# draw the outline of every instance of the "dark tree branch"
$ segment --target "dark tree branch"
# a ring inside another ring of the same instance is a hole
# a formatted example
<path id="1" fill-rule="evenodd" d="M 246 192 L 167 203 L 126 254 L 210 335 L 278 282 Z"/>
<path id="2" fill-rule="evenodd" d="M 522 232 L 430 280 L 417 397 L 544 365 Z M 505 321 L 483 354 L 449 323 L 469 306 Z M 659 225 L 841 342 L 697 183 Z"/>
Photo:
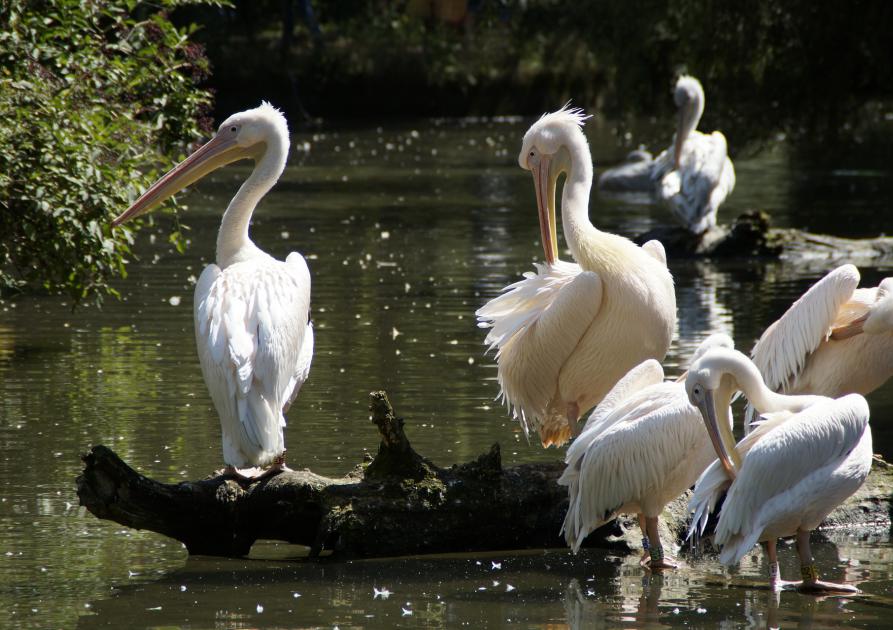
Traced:
<path id="1" fill-rule="evenodd" d="M 769 214 L 759 211 L 748 211 L 739 216 L 730 226 L 716 226 L 698 237 L 680 226 L 660 226 L 634 238 L 638 245 L 653 239 L 661 240 L 669 258 L 720 257 L 754 257 L 795 259 L 805 257 L 848 262 L 886 258 L 893 258 L 893 237 L 880 236 L 875 238 L 853 239 L 812 233 L 796 229 L 771 227 Z"/>
<path id="2" fill-rule="evenodd" d="M 327 478 L 308 471 L 287 471 L 251 484 L 222 476 L 173 484 L 160 483 L 138 474 L 108 448 L 98 445 L 82 457 L 86 468 L 76 481 L 80 503 L 96 516 L 130 527 L 155 531 L 183 542 L 190 554 L 245 556 L 256 539 L 274 539 L 310 546 L 312 556 L 329 549 L 336 557 L 362 557 L 564 546 L 559 534 L 567 504 L 566 489 L 556 484 L 564 465 L 560 462 L 502 468 L 498 443 L 474 461 L 442 469 L 414 452 L 405 434 L 403 419 L 396 417 L 384 391 L 371 394 L 372 419 L 382 437 L 377 457 L 341 478 Z M 893 476 L 890 466 L 878 460 L 864 488 L 827 519 L 833 525 L 889 527 Z M 592 533 L 587 545 L 613 545 L 628 549 L 638 545 L 639 534 L 632 520 L 624 517 Z M 686 524 L 686 495 L 670 504 L 664 514 L 666 540 L 680 540 Z"/>

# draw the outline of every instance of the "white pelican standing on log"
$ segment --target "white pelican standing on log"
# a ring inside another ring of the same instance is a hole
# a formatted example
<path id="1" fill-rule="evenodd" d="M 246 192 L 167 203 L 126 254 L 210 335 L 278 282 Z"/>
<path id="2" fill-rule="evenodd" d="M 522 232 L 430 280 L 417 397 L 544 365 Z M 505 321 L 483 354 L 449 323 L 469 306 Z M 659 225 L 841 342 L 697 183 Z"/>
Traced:
<path id="1" fill-rule="evenodd" d="M 294 251 L 282 262 L 260 250 L 249 238 L 249 223 L 256 205 L 277 181 L 284 169 L 290 145 L 287 123 L 282 113 L 264 101 L 261 107 L 235 114 L 222 123 L 214 137 L 150 187 L 130 208 L 113 220 L 113 227 L 151 210 L 177 192 L 220 167 L 242 159 L 253 159 L 256 166 L 226 208 L 218 233 L 215 264 L 207 265 L 196 285 L 194 299 L 195 335 L 203 376 L 221 421 L 223 454 L 227 473 L 249 478 L 261 474 L 255 467 L 271 466 L 264 475 L 284 470 L 284 414 L 308 376 L 313 350 L 313 332 L 309 317 L 311 275 L 303 257 Z"/>
<path id="2" fill-rule="evenodd" d="M 605 397 L 590 417 L 584 429 L 568 449 L 565 460 L 567 467 L 557 483 L 568 487 L 569 507 L 562 529 L 569 547 L 576 553 L 589 533 L 623 513 L 638 513 L 643 539 L 643 565 L 648 558 L 651 569 L 676 568 L 674 559 L 665 557 L 658 530 L 658 519 L 666 505 L 695 483 L 698 477 L 715 458 L 715 453 L 698 409 L 689 403 L 683 379 L 665 383 L 663 370 L 657 361 L 649 359 L 630 370 Z M 712 347 L 734 348 L 733 340 L 725 334 L 713 334 L 700 344 L 692 358 L 692 363 Z"/>
<path id="3" fill-rule="evenodd" d="M 712 349 L 691 366 L 685 384 L 691 403 L 699 408 L 719 458 L 700 476 L 689 504 L 695 515 L 691 530 L 703 532 L 709 513 L 726 491 L 713 540 L 722 547 L 719 560 L 725 564 L 735 564 L 758 542 L 766 542 L 772 587 L 787 586 L 780 579 L 776 554 L 776 540 L 796 534 L 802 575 L 801 590 L 851 592 L 858 590 L 851 586 L 820 581 L 810 553 L 809 534 L 834 508 L 858 490 L 871 470 L 872 444 L 867 401 L 857 393 L 835 399 L 823 396 L 775 394 L 765 385 L 756 366 L 743 353 L 725 349 Z M 742 391 L 752 405 L 765 416 L 760 425 L 736 445 L 728 428 L 729 401 L 736 390 Z"/>
<path id="4" fill-rule="evenodd" d="M 656 240 L 639 247 L 626 238 L 598 230 L 587 218 L 592 176 L 592 164 L 588 144 L 581 129 L 585 118 L 580 110 L 565 108 L 543 116 L 525 134 L 519 159 L 520 167 L 532 171 L 546 263 L 478 310 L 479 326 L 492 327 L 484 341 L 497 350 L 498 378 L 504 398 L 527 435 L 531 429 L 537 431 L 544 446 L 561 445 L 577 432 L 578 418 L 600 400 L 629 369 L 649 358 L 663 360 L 677 324 L 674 288 L 662 245 Z M 576 264 L 559 261 L 556 230 L 555 195 L 559 175 L 566 174 L 561 203 L 562 229 Z"/>
<path id="5" fill-rule="evenodd" d="M 723 134 L 717 130 L 708 135 L 696 130 L 704 110 L 705 96 L 700 82 L 694 77 L 683 75 L 677 81 L 674 92 L 674 101 L 678 109 L 678 121 L 673 145 L 652 161 L 648 161 L 648 152 L 634 151 L 624 164 L 603 173 L 599 180 L 599 188 L 608 191 L 636 191 L 651 192 L 661 202 L 668 206 L 678 220 L 693 234 L 699 235 L 716 225 L 716 215 L 718 208 L 732 191 L 735 184 L 735 174 L 733 165 L 727 154 L 727 143 Z"/>

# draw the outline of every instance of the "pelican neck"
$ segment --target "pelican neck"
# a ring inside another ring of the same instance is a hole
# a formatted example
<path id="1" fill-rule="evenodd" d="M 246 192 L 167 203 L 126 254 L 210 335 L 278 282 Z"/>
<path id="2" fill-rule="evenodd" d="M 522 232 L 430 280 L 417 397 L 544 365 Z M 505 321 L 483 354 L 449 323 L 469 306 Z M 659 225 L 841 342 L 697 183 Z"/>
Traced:
<path id="1" fill-rule="evenodd" d="M 766 413 L 782 411 L 797 413 L 820 401 L 824 397 L 812 395 L 788 395 L 776 393 L 767 387 L 755 365 L 750 360 L 745 358 L 746 362 L 731 366 L 728 370 L 736 380 L 739 387 L 756 410 L 760 413 Z"/>
<path id="2" fill-rule="evenodd" d="M 566 147 L 570 155 L 569 166 L 562 192 L 561 209 L 562 225 L 565 237 L 572 254 L 577 261 L 591 257 L 589 253 L 583 251 L 584 244 L 605 234 L 596 228 L 589 219 L 588 212 L 593 173 L 591 155 L 584 136 L 580 130 L 579 138 L 575 137 Z"/>
<path id="3" fill-rule="evenodd" d="M 288 139 L 273 133 L 268 138 L 252 172 L 239 189 L 230 202 L 223 216 L 218 234 L 216 249 L 216 260 L 219 267 L 223 269 L 230 265 L 262 253 L 249 238 L 249 228 L 252 215 L 258 203 L 277 181 L 284 169 L 289 147 Z"/>

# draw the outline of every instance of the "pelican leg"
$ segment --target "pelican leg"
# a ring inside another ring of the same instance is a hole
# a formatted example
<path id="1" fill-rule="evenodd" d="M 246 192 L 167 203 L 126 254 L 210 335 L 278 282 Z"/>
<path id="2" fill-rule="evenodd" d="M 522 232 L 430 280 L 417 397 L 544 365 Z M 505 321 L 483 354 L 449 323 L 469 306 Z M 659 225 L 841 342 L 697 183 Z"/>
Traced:
<path id="1" fill-rule="evenodd" d="M 645 518 L 646 529 L 650 544 L 650 561 L 648 566 L 653 570 L 674 569 L 678 566 L 674 558 L 664 557 L 663 548 L 660 539 L 658 527 L 658 517 L 646 517 Z"/>
<path id="2" fill-rule="evenodd" d="M 798 583 L 786 581 L 781 578 L 779 566 L 777 558 L 777 541 L 773 539 L 762 544 L 768 559 L 769 565 L 769 582 L 770 588 L 774 591 L 779 591 L 791 585 L 795 585 Z"/>
<path id="3" fill-rule="evenodd" d="M 643 513 L 639 513 L 637 516 L 638 520 L 638 524 L 641 531 L 643 552 L 639 564 L 646 567 L 651 558 L 650 551 L 650 541 L 647 533 L 646 524 L 646 519 Z"/>
<path id="4" fill-rule="evenodd" d="M 264 474 L 267 475 L 277 474 L 281 472 L 291 471 L 291 469 L 286 465 L 285 460 L 285 450 L 283 453 L 276 457 L 273 463 L 270 467 Z"/>
<path id="5" fill-rule="evenodd" d="M 571 436 L 576 437 L 582 428 L 579 422 L 580 411 L 578 403 L 576 401 L 567 403 L 566 408 L 566 414 Z"/>
<path id="6" fill-rule="evenodd" d="M 858 588 L 845 584 L 840 584 L 822 581 L 818 579 L 818 572 L 812 558 L 809 541 L 810 532 L 802 529 L 797 531 L 797 546 L 801 567 L 802 582 L 792 584 L 798 591 L 808 593 L 856 593 L 860 592 Z"/>

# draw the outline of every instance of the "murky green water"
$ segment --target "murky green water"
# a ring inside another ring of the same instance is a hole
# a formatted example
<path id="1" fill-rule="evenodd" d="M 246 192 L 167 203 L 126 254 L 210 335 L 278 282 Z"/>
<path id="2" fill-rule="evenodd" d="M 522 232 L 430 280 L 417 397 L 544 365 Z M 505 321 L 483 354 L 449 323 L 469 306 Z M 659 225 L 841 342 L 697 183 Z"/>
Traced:
<path id="1" fill-rule="evenodd" d="M 179 543 L 99 521 L 78 507 L 73 482 L 81 467 L 78 456 L 92 444 L 105 443 L 146 474 L 167 482 L 200 477 L 221 465 L 219 430 L 195 357 L 191 315 L 193 282 L 211 257 L 220 213 L 247 169 L 235 167 L 221 172 L 189 198 L 190 249 L 180 256 L 165 241 L 170 218 L 144 233 L 129 278 L 120 285 L 126 301 L 74 312 L 58 298 L 23 298 L 0 304 L 0 604 L 8 627 L 418 627 L 499 626 L 650 627 L 685 624 L 696 627 L 881 625 L 893 615 L 893 553 L 888 536 L 860 539 L 841 534 L 814 546 L 819 564 L 830 578 L 860 582 L 864 598 L 819 600 L 789 592 L 776 596 L 752 584 L 767 573 L 756 552 L 732 575 L 711 559 L 684 556 L 686 567 L 664 577 L 649 577 L 632 558 L 592 549 L 575 558 L 563 550 L 333 563 L 296 560 L 302 551 L 285 545 L 259 544 L 247 560 L 188 558 Z M 332 475 L 345 472 L 378 444 L 366 410 L 368 391 L 387 388 L 417 450 L 444 464 L 471 459 L 499 440 L 506 464 L 559 459 L 562 453 L 528 445 L 496 401 L 495 368 L 473 319 L 474 310 L 541 257 L 530 177 L 515 164 L 525 120 L 429 122 L 386 128 L 299 133 L 288 171 L 255 217 L 254 240 L 280 258 L 295 248 L 307 256 L 313 277 L 313 312 L 317 343 L 311 377 L 290 413 L 287 437 L 289 464 Z M 872 235 L 890 229 L 891 172 L 885 159 L 857 153 L 801 163 L 779 148 L 736 161 L 738 188 L 720 212 L 722 220 L 755 206 L 773 213 L 776 223 L 848 235 Z M 836 263 L 770 263 L 742 262 L 673 262 L 680 316 L 679 337 L 665 363 L 672 374 L 704 335 L 723 329 L 744 349 L 802 290 Z M 671 220 L 661 208 L 593 196 L 591 218 L 602 228 L 629 235 Z M 876 449 L 893 458 L 893 389 L 890 385 L 870 396 Z M 617 160 L 624 152 L 606 125 L 587 127 L 597 164 Z M 781 571 L 792 578 L 798 571 L 792 550 L 783 550 Z M 863 282 L 875 282 L 891 271 L 862 265 Z"/>

